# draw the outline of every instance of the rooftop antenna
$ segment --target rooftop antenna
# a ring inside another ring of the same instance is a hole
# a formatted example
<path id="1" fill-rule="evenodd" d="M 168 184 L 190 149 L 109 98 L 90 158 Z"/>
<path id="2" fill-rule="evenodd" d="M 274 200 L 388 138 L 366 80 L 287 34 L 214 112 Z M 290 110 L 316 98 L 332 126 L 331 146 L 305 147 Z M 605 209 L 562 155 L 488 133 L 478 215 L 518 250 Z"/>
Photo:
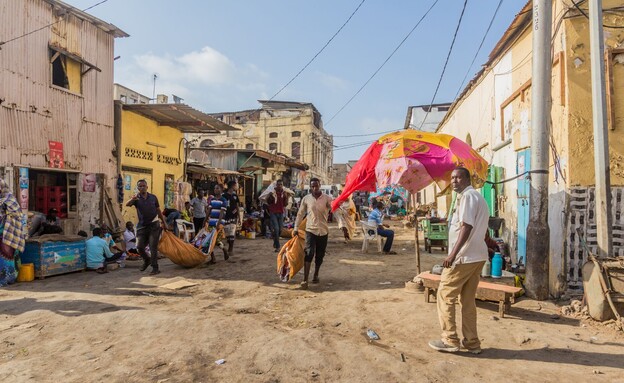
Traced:
<path id="1" fill-rule="evenodd" d="M 153 75 L 153 93 L 152 102 L 153 100 L 153 103 L 156 98 L 155 88 L 156 86 L 156 81 L 158 77 L 158 75 L 159 74 L 155 73 Z"/>

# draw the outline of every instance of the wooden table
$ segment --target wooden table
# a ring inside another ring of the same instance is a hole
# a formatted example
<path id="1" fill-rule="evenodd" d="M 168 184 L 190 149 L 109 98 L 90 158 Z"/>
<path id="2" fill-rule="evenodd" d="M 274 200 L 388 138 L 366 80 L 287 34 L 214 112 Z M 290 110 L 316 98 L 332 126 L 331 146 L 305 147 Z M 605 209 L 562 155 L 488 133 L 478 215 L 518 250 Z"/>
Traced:
<path id="1" fill-rule="evenodd" d="M 521 288 L 494 283 L 486 282 L 482 280 L 479 283 L 476 294 L 476 299 L 498 302 L 499 306 L 499 314 L 502 319 L 506 312 L 510 310 L 511 304 L 515 302 L 515 297 L 519 296 L 522 292 Z M 418 276 L 422 281 L 425 288 L 425 300 L 428 304 L 430 301 L 430 296 L 435 294 L 439 287 L 441 276 L 436 274 L 432 274 L 429 272 L 424 272 L 418 275 Z"/>

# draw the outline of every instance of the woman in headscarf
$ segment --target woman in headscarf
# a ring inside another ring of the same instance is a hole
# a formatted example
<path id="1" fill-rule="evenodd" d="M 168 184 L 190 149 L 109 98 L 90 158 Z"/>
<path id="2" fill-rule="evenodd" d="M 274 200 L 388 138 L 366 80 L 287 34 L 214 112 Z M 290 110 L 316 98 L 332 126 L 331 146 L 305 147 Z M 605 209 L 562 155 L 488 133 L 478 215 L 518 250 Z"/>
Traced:
<path id="1" fill-rule="evenodd" d="M 356 209 L 355 205 L 351 196 L 349 196 L 347 200 L 344 201 L 336 211 L 335 215 L 337 218 L 339 227 L 343 232 L 344 237 L 346 241 L 353 239 L 353 237 L 356 231 L 356 225 L 355 221 Z"/>
<path id="2" fill-rule="evenodd" d="M 17 272 L 15 260 L 16 255 L 23 251 L 27 234 L 25 225 L 26 221 L 26 217 L 16 199 L 10 191 L 8 184 L 0 177 L 0 286 L 4 286 L 14 283 L 17 277 Z"/>

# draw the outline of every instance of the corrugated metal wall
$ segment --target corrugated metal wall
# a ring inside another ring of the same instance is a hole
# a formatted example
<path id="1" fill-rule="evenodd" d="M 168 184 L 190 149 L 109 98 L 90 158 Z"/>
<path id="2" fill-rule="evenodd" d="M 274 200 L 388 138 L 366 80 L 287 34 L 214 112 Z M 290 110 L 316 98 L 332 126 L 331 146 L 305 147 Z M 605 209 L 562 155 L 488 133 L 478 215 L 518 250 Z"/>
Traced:
<path id="1" fill-rule="evenodd" d="M 48 141 L 63 141 L 66 167 L 89 173 L 105 173 L 110 180 L 114 177 L 116 166 L 112 153 L 114 148 L 113 129 L 113 71 L 114 37 L 95 26 L 70 14 L 56 24 L 1 46 L 0 55 L 0 145 L 0 167 L 16 164 L 47 167 Z M 0 41 L 6 41 L 57 21 L 50 4 L 41 0 L 2 0 L 0 4 Z M 99 67 L 103 72 L 92 70 L 82 77 L 82 95 L 77 95 L 51 86 L 51 71 L 49 61 L 49 44 L 57 45 Z"/>

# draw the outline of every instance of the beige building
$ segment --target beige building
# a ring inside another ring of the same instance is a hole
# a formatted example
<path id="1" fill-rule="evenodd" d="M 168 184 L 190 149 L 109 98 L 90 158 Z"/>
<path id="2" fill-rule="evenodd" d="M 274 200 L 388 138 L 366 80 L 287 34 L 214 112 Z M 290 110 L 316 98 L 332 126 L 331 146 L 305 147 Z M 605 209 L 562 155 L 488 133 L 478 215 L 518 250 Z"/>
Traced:
<path id="1" fill-rule="evenodd" d="M 186 137 L 194 143 L 194 147 L 227 147 L 250 150 L 264 150 L 275 154 L 280 153 L 306 164 L 310 168 L 306 173 L 306 183 L 312 176 L 320 179 L 323 184 L 332 182 L 331 173 L 333 161 L 333 137 L 324 130 L 320 112 L 310 103 L 275 101 L 266 101 L 260 100 L 261 108 L 256 110 L 211 114 L 216 118 L 241 130 L 215 134 L 190 134 Z M 264 175 L 270 178 L 271 174 Z"/>

